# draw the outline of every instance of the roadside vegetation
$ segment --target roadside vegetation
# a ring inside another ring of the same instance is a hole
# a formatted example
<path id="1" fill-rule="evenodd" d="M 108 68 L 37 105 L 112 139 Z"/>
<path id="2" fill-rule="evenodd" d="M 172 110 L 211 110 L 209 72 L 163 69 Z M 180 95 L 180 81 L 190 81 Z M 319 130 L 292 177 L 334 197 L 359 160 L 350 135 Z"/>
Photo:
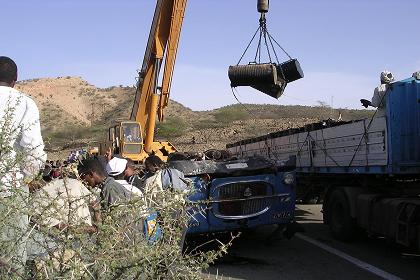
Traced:
<path id="1" fill-rule="evenodd" d="M 188 196 L 195 190 L 190 184 L 189 193 L 169 189 L 158 193 L 153 190 L 149 193 L 144 193 L 144 199 L 140 197 L 117 203 L 109 209 L 99 209 L 102 217 L 98 220 L 92 220 L 92 225 L 87 226 L 86 217 L 80 218 L 78 210 L 81 205 L 91 205 L 98 193 L 93 189 L 86 195 L 74 196 L 69 180 L 80 180 L 74 166 L 70 165 L 61 170 L 62 177 L 52 182 L 63 182 L 61 191 L 45 191 L 52 186 L 41 178 L 41 174 L 29 182 L 24 179 L 8 181 L 8 196 L 2 198 L 0 217 L 0 279 L 202 279 L 207 268 L 218 258 L 226 253 L 231 241 L 224 243 L 217 240 L 212 240 L 217 246 L 205 251 L 198 248 L 183 248 L 185 233 L 190 215 L 195 214 L 194 205 L 188 204 Z M 11 121 L 4 120 L 0 126 L 0 145 L 2 149 L 0 156 L 0 178 L 5 178 L 9 173 L 20 169 L 28 155 L 22 153 L 12 156 L 10 142 L 15 135 L 10 132 Z M 159 215 L 150 223 L 145 223 L 153 213 Z M 27 248 L 27 260 L 23 257 L 22 248 Z M 67 135 L 56 134 L 55 137 L 66 137 Z M 24 187 L 29 185 L 30 192 L 25 191 Z M 81 128 L 79 133 L 89 133 Z M 158 228 L 162 234 L 156 234 Z"/>
<path id="2" fill-rule="evenodd" d="M 160 138 L 169 139 L 176 137 L 178 137 L 184 134 L 187 127 L 187 125 L 186 121 L 179 117 L 169 117 L 164 120 L 164 122 L 158 123 L 157 124 L 157 130 L 156 137 Z"/>

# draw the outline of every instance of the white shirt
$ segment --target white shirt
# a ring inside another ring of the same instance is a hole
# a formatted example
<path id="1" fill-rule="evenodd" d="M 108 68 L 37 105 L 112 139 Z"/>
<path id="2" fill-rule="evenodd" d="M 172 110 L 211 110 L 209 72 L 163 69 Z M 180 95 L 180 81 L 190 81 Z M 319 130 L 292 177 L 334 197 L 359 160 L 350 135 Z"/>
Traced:
<path id="1" fill-rule="evenodd" d="M 164 186 L 162 180 L 162 176 L 163 170 L 158 170 L 157 172 L 150 177 L 147 178 L 144 183 L 144 195 L 146 203 L 147 206 L 152 207 L 155 203 L 159 204 L 159 201 L 155 199 L 158 198 L 159 194 L 164 192 Z M 189 191 L 189 189 L 184 189 L 186 190 L 178 190 L 177 194 L 176 192 L 173 197 L 175 202 L 176 201 L 185 202 L 184 197 Z M 165 200 L 161 201 L 164 203 L 165 204 Z"/>
<path id="2" fill-rule="evenodd" d="M 137 188 L 125 180 L 114 180 L 117 182 L 122 185 L 125 189 L 129 191 L 133 194 L 137 196 L 142 198 L 143 197 L 143 193 Z"/>
<path id="3" fill-rule="evenodd" d="M 46 159 L 46 155 L 44 152 L 44 144 L 42 139 L 39 118 L 39 112 L 34 100 L 13 88 L 4 86 L 0 86 L 0 137 L 5 146 L 2 150 L 3 154 L 0 157 L 0 197 L 10 196 L 10 188 L 15 186 L 19 187 L 21 182 L 24 178 L 30 181 L 39 171 Z"/>
<path id="4" fill-rule="evenodd" d="M 386 102 L 386 98 L 385 93 L 386 95 L 387 86 L 386 84 L 382 84 L 375 88 L 373 98 L 372 96 L 371 104 L 372 106 L 377 108 L 376 118 L 377 117 L 384 116 L 385 114 Z"/>
<path id="5" fill-rule="evenodd" d="M 69 225 L 92 225 L 92 220 L 88 204 L 96 201 L 95 195 L 88 190 L 80 181 L 70 178 L 63 179 L 57 179 L 50 182 L 45 186 L 33 194 L 34 200 L 32 204 L 35 212 L 43 219 L 38 222 L 47 227 L 52 227 L 61 223 Z"/>

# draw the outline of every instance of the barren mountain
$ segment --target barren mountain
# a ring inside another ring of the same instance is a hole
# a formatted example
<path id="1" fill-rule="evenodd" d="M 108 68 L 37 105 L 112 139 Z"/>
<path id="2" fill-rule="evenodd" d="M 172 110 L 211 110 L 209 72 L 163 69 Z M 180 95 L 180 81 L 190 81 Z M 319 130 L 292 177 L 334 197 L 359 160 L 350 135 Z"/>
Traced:
<path id="1" fill-rule="evenodd" d="M 98 119 L 102 118 L 105 112 L 116 107 L 120 104 L 128 101 L 131 97 L 133 89 L 131 88 L 116 87 L 103 89 L 97 88 L 78 77 L 69 77 L 63 77 L 27 80 L 18 83 L 17 88 L 32 97 L 38 105 L 41 113 L 41 119 L 45 128 L 49 127 L 56 130 L 62 128 L 66 123 L 77 124 L 84 126 L 90 124 L 92 120 Z M 48 126 L 53 124 L 53 128 Z"/>

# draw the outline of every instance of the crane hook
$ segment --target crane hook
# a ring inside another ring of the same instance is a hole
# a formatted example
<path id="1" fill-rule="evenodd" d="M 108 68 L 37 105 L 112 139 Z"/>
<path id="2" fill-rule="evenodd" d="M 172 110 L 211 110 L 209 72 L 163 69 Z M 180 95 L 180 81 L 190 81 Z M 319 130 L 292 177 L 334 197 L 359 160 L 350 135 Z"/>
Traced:
<path id="1" fill-rule="evenodd" d="M 269 0 L 258 0 L 257 3 L 257 8 L 259 13 L 267 13 L 269 9 Z"/>

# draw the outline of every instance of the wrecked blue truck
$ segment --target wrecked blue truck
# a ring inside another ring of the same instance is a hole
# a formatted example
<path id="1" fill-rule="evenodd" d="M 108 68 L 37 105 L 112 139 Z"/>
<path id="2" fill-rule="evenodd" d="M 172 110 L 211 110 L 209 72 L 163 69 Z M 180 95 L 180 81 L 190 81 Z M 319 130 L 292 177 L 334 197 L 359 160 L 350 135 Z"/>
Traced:
<path id="1" fill-rule="evenodd" d="M 189 198 L 192 205 L 187 235 L 236 231 L 240 231 L 245 229 L 254 228 L 265 225 L 277 225 L 282 229 L 287 230 L 288 226 L 294 222 L 295 198 L 294 189 L 296 184 L 294 172 L 277 166 L 264 158 L 253 157 L 246 159 L 217 161 L 213 160 L 191 161 L 186 160 L 169 162 L 170 167 L 180 170 L 194 183 L 195 191 Z"/>

